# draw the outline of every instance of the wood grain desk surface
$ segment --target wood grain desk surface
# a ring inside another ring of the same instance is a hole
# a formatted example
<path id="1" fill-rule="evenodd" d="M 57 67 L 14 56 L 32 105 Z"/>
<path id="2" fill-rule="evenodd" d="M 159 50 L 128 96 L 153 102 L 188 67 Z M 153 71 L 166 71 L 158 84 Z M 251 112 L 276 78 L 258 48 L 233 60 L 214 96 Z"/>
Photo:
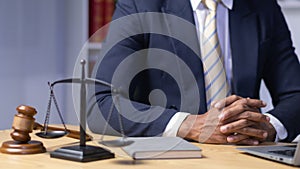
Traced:
<path id="1" fill-rule="evenodd" d="M 85 163 L 75 162 L 52 158 L 50 158 L 49 151 L 52 151 L 63 145 L 77 144 L 79 140 L 66 137 L 55 139 L 43 139 L 39 138 L 32 133 L 31 135 L 32 139 L 42 141 L 48 152 L 42 154 L 28 155 L 9 155 L 0 153 L 0 169 L 67 169 L 121 169 L 191 169 L 195 168 L 196 169 L 283 169 L 296 168 L 294 167 L 266 160 L 240 153 L 236 148 L 236 146 L 228 145 L 220 145 L 202 144 L 194 143 L 203 150 L 202 152 L 203 158 L 199 159 L 186 159 L 164 160 L 152 160 L 134 161 L 129 157 L 119 148 L 109 148 L 116 154 L 116 158 L 107 160 L 103 160 Z M 11 130 L 0 130 L 0 143 L 9 140 L 11 140 L 10 135 Z M 91 134 L 95 140 L 99 140 L 101 136 L 99 135 Z M 98 144 L 97 141 L 92 141 L 87 144 L 103 146 Z M 105 137 L 105 139 L 111 139 L 111 137 Z M 74 126 L 72 126 L 73 130 Z"/>

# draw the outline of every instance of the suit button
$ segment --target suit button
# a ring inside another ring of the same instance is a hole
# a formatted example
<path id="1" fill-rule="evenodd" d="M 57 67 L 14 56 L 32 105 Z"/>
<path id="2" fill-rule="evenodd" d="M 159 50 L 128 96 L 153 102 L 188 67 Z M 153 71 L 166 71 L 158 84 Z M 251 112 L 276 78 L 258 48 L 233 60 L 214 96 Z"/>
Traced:
<path id="1" fill-rule="evenodd" d="M 170 107 L 169 105 L 169 109 L 171 109 L 178 110 L 178 109 L 175 105 L 171 105 Z"/>

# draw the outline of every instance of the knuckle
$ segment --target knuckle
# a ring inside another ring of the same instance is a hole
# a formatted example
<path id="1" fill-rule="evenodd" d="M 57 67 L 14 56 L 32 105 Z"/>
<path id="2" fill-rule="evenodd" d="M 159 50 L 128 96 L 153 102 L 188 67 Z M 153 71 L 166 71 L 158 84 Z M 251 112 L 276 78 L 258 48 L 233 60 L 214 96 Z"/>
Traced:
<path id="1" fill-rule="evenodd" d="M 228 130 L 226 131 L 230 131 L 234 129 L 234 126 L 232 125 L 227 125 L 226 129 Z"/>
<path id="2" fill-rule="evenodd" d="M 240 110 L 244 110 L 245 109 L 244 105 L 240 104 L 238 106 L 237 104 L 237 109 Z"/>
<path id="3" fill-rule="evenodd" d="M 223 111 L 224 117 L 225 117 L 233 112 L 232 111 L 231 109 L 228 109 Z"/>
<path id="4" fill-rule="evenodd" d="M 264 136 L 266 132 L 267 131 L 261 130 L 258 132 L 261 138 L 264 138 Z"/>
<path id="5" fill-rule="evenodd" d="M 242 98 L 241 100 L 240 98 L 240 102 L 244 104 L 248 102 L 246 98 Z"/>
<path id="6" fill-rule="evenodd" d="M 236 95 L 234 95 L 232 96 L 234 100 L 237 100 L 238 98 L 238 96 Z"/>
<path id="7" fill-rule="evenodd" d="M 242 127 L 241 132 L 245 133 L 249 133 L 250 129 L 249 131 L 249 128 L 243 128 Z"/>
<path id="8" fill-rule="evenodd" d="M 264 121 L 265 118 L 264 115 L 259 115 L 258 118 L 259 121 Z"/>
<path id="9" fill-rule="evenodd" d="M 243 119 L 242 124 L 243 122 L 244 126 L 248 126 L 252 125 L 251 121 L 247 120 L 248 119 Z"/>
<path id="10" fill-rule="evenodd" d="M 266 121 L 267 120 L 267 116 L 262 114 L 260 116 L 260 121 Z"/>
<path id="11" fill-rule="evenodd" d="M 236 95 L 232 95 L 231 98 L 231 100 L 235 102 L 240 100 L 240 97 Z"/>
<path id="12" fill-rule="evenodd" d="M 249 119 L 251 119 L 252 115 L 249 111 L 245 111 L 247 112 L 243 112 L 245 113 L 243 114 L 244 118 Z"/>

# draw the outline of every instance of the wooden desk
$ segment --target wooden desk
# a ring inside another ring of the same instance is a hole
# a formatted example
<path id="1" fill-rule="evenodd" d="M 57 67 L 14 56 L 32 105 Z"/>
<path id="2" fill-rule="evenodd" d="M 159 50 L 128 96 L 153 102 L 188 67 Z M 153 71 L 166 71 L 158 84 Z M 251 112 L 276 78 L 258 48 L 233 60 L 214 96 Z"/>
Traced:
<path id="1" fill-rule="evenodd" d="M 151 160 L 135 161 L 130 158 L 122 151 L 118 148 L 110 149 L 116 153 L 116 158 L 112 159 L 92 162 L 82 163 L 51 158 L 48 152 L 47 153 L 32 155 L 9 155 L 0 153 L 0 168 L 3 169 L 9 168 L 10 169 L 90 169 L 122 169 L 126 168 L 131 169 L 191 169 L 195 168 L 200 169 L 284 169 L 295 168 L 290 166 L 266 160 L 243 154 L 236 150 L 236 146 L 223 145 L 195 144 L 201 147 L 203 151 L 202 154 L 204 157 L 200 159 L 160 160 Z M 65 137 L 57 139 L 42 139 L 37 137 L 33 134 L 31 134 L 32 140 L 38 140 L 43 142 L 48 151 L 54 150 L 58 148 L 58 146 L 75 143 L 78 143 L 78 140 Z M 0 142 L 11 140 L 9 135 L 12 130 L 2 130 L 0 133 Z M 96 140 L 87 144 L 98 145 Z M 100 135 L 91 135 L 96 139 L 100 139 Z"/>

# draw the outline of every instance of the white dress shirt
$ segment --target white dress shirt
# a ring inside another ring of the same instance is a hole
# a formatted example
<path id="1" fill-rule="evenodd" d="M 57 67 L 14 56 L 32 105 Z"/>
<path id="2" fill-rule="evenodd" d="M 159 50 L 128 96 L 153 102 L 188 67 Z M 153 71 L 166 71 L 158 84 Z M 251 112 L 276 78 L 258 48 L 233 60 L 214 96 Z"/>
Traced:
<path id="1" fill-rule="evenodd" d="M 226 75 L 229 82 L 231 81 L 232 77 L 232 59 L 230 42 L 229 29 L 229 12 L 233 7 L 233 0 L 221 0 L 217 8 L 217 31 L 221 49 L 222 53 L 222 56 L 224 56 L 224 63 L 226 71 Z M 203 32 L 205 20 L 208 10 L 201 2 L 203 0 L 190 0 L 191 5 L 193 10 L 196 28 L 197 28 L 198 38 L 201 45 L 202 38 L 201 36 Z M 167 126 L 162 136 L 171 136 L 176 137 L 180 126 L 185 119 L 191 113 L 182 112 L 178 112 L 172 117 Z M 272 115 L 266 113 L 266 115 L 270 117 L 270 122 L 274 127 L 277 133 L 276 137 L 276 141 L 285 139 L 287 137 L 287 133 L 286 129 L 280 121 Z"/>

